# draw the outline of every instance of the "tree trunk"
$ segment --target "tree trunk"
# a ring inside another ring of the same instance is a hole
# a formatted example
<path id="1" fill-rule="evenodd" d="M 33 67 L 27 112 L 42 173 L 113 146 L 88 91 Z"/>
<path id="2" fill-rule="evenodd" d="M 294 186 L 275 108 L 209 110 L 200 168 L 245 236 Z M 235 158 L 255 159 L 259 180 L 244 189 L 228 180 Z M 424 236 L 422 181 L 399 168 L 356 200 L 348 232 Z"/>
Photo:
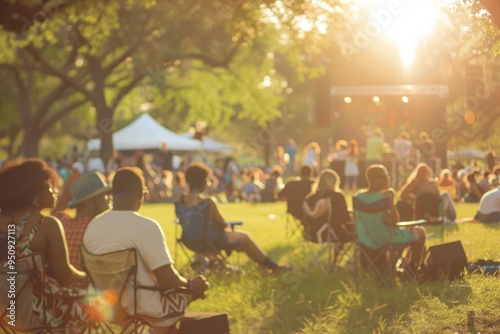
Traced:
<path id="1" fill-rule="evenodd" d="M 40 138 L 40 136 L 37 132 L 33 131 L 26 131 L 24 135 L 24 137 L 21 151 L 21 155 L 27 158 L 30 157 L 37 157 L 38 155 L 38 149 Z"/>
<path id="2" fill-rule="evenodd" d="M 99 105 L 100 106 L 95 105 L 97 117 L 96 122 L 96 127 L 98 131 L 101 142 L 101 146 L 99 156 L 106 165 L 112 155 L 113 151 L 113 143 L 112 136 L 114 129 L 113 110 L 112 110 L 103 104 Z"/>

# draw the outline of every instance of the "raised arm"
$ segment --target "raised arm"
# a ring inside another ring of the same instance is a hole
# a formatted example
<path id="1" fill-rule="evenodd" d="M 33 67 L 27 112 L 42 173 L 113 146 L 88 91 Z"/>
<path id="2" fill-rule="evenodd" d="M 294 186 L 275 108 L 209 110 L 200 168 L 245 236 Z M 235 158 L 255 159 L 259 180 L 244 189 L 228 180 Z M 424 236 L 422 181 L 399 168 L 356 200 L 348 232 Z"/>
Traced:
<path id="1" fill-rule="evenodd" d="M 330 210 L 331 206 L 330 199 L 328 198 L 321 198 L 316 204 L 314 208 L 312 210 L 306 202 L 303 203 L 303 209 L 305 214 L 310 217 L 314 219 L 316 219 Z"/>

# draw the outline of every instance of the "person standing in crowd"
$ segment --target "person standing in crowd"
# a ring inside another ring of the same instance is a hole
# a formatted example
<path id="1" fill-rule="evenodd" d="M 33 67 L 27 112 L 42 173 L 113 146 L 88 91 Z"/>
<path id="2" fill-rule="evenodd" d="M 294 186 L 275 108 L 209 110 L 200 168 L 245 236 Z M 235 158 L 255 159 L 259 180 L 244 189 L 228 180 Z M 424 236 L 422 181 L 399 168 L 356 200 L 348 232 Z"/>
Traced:
<path id="1" fill-rule="evenodd" d="M 88 161 L 86 170 L 89 172 L 93 171 L 97 171 L 103 174 L 107 173 L 106 172 L 106 168 L 103 161 L 96 152 L 92 152 L 90 156 Z"/>
<path id="2" fill-rule="evenodd" d="M 159 159 L 161 168 L 164 172 L 166 170 L 172 172 L 174 171 L 173 160 L 173 155 L 172 151 L 168 148 L 168 143 L 163 141 L 161 149 L 159 153 Z"/>
<path id="3" fill-rule="evenodd" d="M 367 169 L 371 164 L 382 164 L 383 160 L 383 156 L 385 152 L 385 142 L 383 138 L 383 134 L 379 128 L 373 133 L 371 134 L 367 140 L 366 145 L 366 154 L 365 161 Z"/>
<path id="4" fill-rule="evenodd" d="M 65 184 L 58 203 L 51 214 L 56 217 L 62 222 L 65 232 L 68 246 L 70 263 L 80 270 L 84 270 L 80 258 L 80 250 L 83 240 L 83 236 L 88 225 L 93 218 L 104 211 L 109 209 L 110 203 L 108 195 L 110 188 L 106 181 L 105 176 L 98 172 L 91 172 L 81 175 L 78 170 L 74 170 L 68 180 Z M 76 216 L 73 218 L 63 211 L 66 207 L 71 208 L 76 208 Z"/>
<path id="5" fill-rule="evenodd" d="M 314 171 L 314 175 L 317 175 L 319 171 L 320 165 L 319 161 L 320 157 L 321 150 L 319 145 L 317 142 L 313 141 L 306 145 L 304 149 L 304 165 L 308 165 L 312 166 Z"/>
<path id="6" fill-rule="evenodd" d="M 413 145 L 410 139 L 409 133 L 403 130 L 399 135 L 399 136 L 394 142 L 394 149 L 398 162 L 402 164 L 409 164 L 412 156 L 412 151 Z"/>
<path id="7" fill-rule="evenodd" d="M 403 130 L 399 135 L 399 137 L 395 139 L 394 144 L 394 151 L 396 156 L 398 173 L 398 179 L 397 186 L 400 187 L 404 181 L 403 180 L 407 178 L 413 167 L 411 162 L 413 153 L 413 145 L 410 139 L 409 133 Z"/>
<path id="8" fill-rule="evenodd" d="M 232 202 L 236 200 L 237 196 L 235 196 L 235 191 L 234 176 L 240 174 L 239 169 L 237 165 L 232 157 L 229 157 L 224 160 L 224 163 L 222 169 L 221 187 L 223 188 L 226 196 L 227 201 Z"/>
<path id="9" fill-rule="evenodd" d="M 119 152 L 117 150 L 113 150 L 113 151 L 112 155 L 107 163 L 106 168 L 106 175 L 108 175 L 108 176 L 115 173 L 120 167 L 121 163 L 120 156 Z"/>
<path id="10" fill-rule="evenodd" d="M 289 174 L 293 174 L 295 171 L 296 159 L 297 159 L 296 155 L 297 151 L 296 145 L 294 140 L 290 138 L 288 141 L 288 145 L 285 148 L 285 152 L 284 159 L 286 163 L 286 172 Z"/>
<path id="11" fill-rule="evenodd" d="M 119 155 L 120 167 L 133 167 L 137 166 L 139 158 L 140 158 L 144 155 L 144 151 L 142 150 L 130 150 L 128 151 L 119 151 Z"/>
<path id="12" fill-rule="evenodd" d="M 345 184 L 345 177 L 344 173 L 345 169 L 347 148 L 350 146 L 345 140 L 341 139 L 335 143 L 335 152 L 331 155 L 330 168 L 338 174 L 340 178 L 340 185 L 342 188 Z"/>
<path id="13" fill-rule="evenodd" d="M 177 204 L 180 200 L 182 196 L 187 190 L 187 185 L 185 181 L 185 176 L 184 172 L 180 171 L 176 171 L 173 176 L 172 189 L 172 202 Z"/>
<path id="14" fill-rule="evenodd" d="M 84 331 L 92 322 L 84 304 L 80 299 L 60 298 L 60 296 L 80 296 L 85 292 L 75 287 L 87 284 L 86 274 L 76 269 L 69 261 L 69 257 L 64 230 L 60 221 L 56 217 L 42 215 L 42 210 L 47 209 L 53 209 L 56 205 L 58 193 L 57 189 L 58 177 L 57 172 L 51 168 L 41 159 L 29 159 L 21 163 L 13 163 L 0 171 L 0 201 L 0 233 L 1 249 L 5 249 L 3 243 L 7 241 L 7 236 L 9 225 L 15 225 L 15 253 L 16 259 L 36 253 L 41 253 L 45 259 L 46 269 L 43 286 L 33 290 L 32 303 L 32 310 L 34 317 L 52 327 L 66 328 L 71 333 L 79 333 Z M 3 302 L 8 300 L 3 295 L 0 299 L 0 306 L 4 311 L 7 307 Z M 0 255 L 0 265 L 6 265 L 6 252 Z M 26 305 L 16 305 L 20 308 Z"/>
<path id="15" fill-rule="evenodd" d="M 357 190 L 357 185 L 359 173 L 358 160 L 359 153 L 358 148 L 358 142 L 354 139 L 350 141 L 349 147 L 346 153 L 344 175 L 345 173 L 345 190 L 348 191 L 352 190 L 354 194 Z"/>
<path id="16" fill-rule="evenodd" d="M 98 255 L 130 249 L 136 249 L 137 255 L 137 283 L 141 286 L 147 286 L 164 291 L 182 287 L 194 290 L 194 298 L 200 298 L 204 296 L 209 286 L 204 276 L 199 276 L 189 281 L 178 273 L 175 267 L 166 242 L 164 233 L 158 222 L 137 212 L 143 203 L 146 190 L 144 177 L 141 170 L 136 167 L 120 168 L 112 181 L 113 209 L 94 218 L 88 226 L 84 236 L 83 243 L 88 252 Z M 136 312 L 148 317 L 148 322 L 153 333 L 168 333 L 180 316 L 171 316 L 171 308 L 163 307 L 166 303 L 165 298 L 158 290 L 139 289 L 134 295 L 132 286 L 128 284 L 120 302 L 125 312 L 130 315 Z M 182 300 L 185 306 L 191 301 L 191 297 L 184 294 L 178 294 L 176 300 Z M 132 301 L 135 297 L 137 302 Z"/>
<path id="17" fill-rule="evenodd" d="M 492 171 L 496 163 L 496 158 L 493 150 L 491 149 L 490 148 L 486 154 L 486 156 L 487 168 Z"/>
<path id="18" fill-rule="evenodd" d="M 426 163 L 428 166 L 432 166 L 432 159 L 435 155 L 435 144 L 433 140 L 429 137 L 428 133 L 423 131 L 419 134 L 419 138 L 417 142 L 416 141 L 416 146 L 420 155 L 420 162 Z"/>
<path id="19" fill-rule="evenodd" d="M 283 171 L 286 168 L 285 157 L 284 158 L 285 152 L 284 147 L 280 145 L 279 144 L 276 148 L 275 155 L 274 153 L 275 165 L 279 166 Z"/>

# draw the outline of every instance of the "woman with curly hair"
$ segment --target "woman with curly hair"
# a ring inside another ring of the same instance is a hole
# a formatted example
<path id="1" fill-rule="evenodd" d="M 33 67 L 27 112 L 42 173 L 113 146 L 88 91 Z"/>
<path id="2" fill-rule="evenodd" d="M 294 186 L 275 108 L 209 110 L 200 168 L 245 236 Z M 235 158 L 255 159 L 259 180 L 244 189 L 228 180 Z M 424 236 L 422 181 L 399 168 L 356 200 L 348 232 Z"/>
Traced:
<path id="1" fill-rule="evenodd" d="M 17 259 L 36 253 L 42 253 L 47 264 L 44 286 L 44 294 L 37 294 L 37 289 L 33 289 L 32 310 L 36 319 L 52 327 L 68 328 L 78 332 L 90 322 L 89 316 L 85 311 L 85 306 L 79 301 L 61 298 L 81 295 L 81 290 L 73 286 L 86 284 L 86 274 L 74 268 L 69 261 L 68 249 L 62 224 L 57 218 L 46 216 L 41 213 L 43 209 L 53 209 L 56 205 L 58 193 L 57 186 L 58 174 L 41 159 L 28 159 L 22 163 L 12 164 L 0 171 L 0 235 L 5 236 L 13 224 L 15 228 L 15 236 L 16 240 L 15 249 Z M 0 259 L 2 266 L 6 261 L 6 254 L 2 252 Z"/>

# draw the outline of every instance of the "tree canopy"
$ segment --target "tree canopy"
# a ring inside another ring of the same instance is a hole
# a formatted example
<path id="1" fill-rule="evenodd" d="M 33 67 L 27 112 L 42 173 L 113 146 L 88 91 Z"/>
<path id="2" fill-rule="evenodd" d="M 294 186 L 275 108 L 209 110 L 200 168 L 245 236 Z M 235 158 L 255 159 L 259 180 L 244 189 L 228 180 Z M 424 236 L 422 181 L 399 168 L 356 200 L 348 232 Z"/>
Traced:
<path id="1" fill-rule="evenodd" d="M 7 19 L 0 17 L 3 27 L 0 31 L 0 53 L 1 75 L 17 84 L 7 88 L 16 91 L 7 98 L 18 108 L 3 110 L 23 132 L 22 154 L 35 156 L 39 138 L 56 122 L 78 108 L 94 111 L 97 132 L 103 141 L 101 157 L 106 159 L 111 155 L 115 113 L 126 97 L 139 87 L 151 86 L 150 103 L 160 102 L 169 109 L 164 112 L 186 113 L 186 123 L 202 118 L 212 126 L 228 125 L 232 118 L 253 120 L 263 123 L 279 115 L 283 92 L 288 88 L 287 74 L 291 73 L 299 79 L 320 74 L 322 51 L 334 40 L 343 36 L 340 29 L 347 30 L 349 22 L 348 8 L 343 1 L 262 1 L 248 2 L 237 0 L 204 1 L 200 0 L 174 1 L 111 1 L 97 0 L 93 2 L 48 0 L 38 3 L 38 11 L 34 9 L 32 2 L 19 0 L 12 3 L 11 8 L 20 12 Z M 286 65 L 294 71 L 285 73 L 279 70 Z M 24 24 L 19 31 L 19 16 Z M 17 109 L 20 117 L 14 117 Z"/>

